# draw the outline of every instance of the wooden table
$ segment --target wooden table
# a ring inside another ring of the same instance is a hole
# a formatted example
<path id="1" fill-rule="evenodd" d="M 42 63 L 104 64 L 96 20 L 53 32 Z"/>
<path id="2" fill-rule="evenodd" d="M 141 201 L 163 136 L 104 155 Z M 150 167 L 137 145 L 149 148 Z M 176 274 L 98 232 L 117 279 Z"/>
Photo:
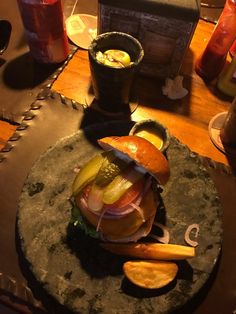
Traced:
<path id="1" fill-rule="evenodd" d="M 141 77 L 137 81 L 138 107 L 132 115 L 132 119 L 136 121 L 149 118 L 157 119 L 168 127 L 171 133 L 184 143 L 188 145 L 192 150 L 204 156 L 207 156 L 217 161 L 227 164 L 228 160 L 212 143 L 208 131 L 208 126 L 209 122 L 213 116 L 223 111 L 228 111 L 231 99 L 219 93 L 215 87 L 215 82 L 210 85 L 206 85 L 200 77 L 194 72 L 194 66 L 196 59 L 200 54 L 204 45 L 208 40 L 213 30 L 214 25 L 200 20 L 191 43 L 190 48 L 187 53 L 180 73 L 184 76 L 184 86 L 189 90 L 189 94 L 183 99 L 174 101 L 168 99 L 162 95 L 161 86 L 165 83 L 157 79 Z M 90 74 L 87 55 L 87 51 L 79 50 L 53 85 L 53 89 L 64 95 L 77 101 L 83 104 L 87 103 L 87 96 L 90 92 L 91 88 Z"/>

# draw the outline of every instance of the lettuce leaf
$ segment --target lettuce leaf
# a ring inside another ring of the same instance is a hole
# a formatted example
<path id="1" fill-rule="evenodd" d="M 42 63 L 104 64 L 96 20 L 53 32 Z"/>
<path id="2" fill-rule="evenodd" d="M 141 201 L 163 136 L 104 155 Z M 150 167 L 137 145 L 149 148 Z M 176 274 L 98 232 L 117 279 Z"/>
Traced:
<path id="1" fill-rule="evenodd" d="M 79 209 L 72 200 L 72 206 L 73 204 L 71 211 L 71 221 L 70 221 L 73 226 L 85 232 L 85 234 L 93 238 L 97 239 L 99 238 L 99 234 L 98 233 L 94 227 L 88 224 L 82 216 Z"/>

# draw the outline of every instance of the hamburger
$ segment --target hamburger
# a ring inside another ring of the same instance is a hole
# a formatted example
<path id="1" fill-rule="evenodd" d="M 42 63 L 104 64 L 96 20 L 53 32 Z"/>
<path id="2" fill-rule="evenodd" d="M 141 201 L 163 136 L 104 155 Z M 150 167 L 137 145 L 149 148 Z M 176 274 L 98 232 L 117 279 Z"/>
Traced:
<path id="1" fill-rule="evenodd" d="M 96 155 L 84 165 L 76 176 L 72 186 L 73 206 L 72 218 L 74 225 L 78 226 L 88 233 L 88 234 L 106 241 L 117 242 L 135 242 L 149 234 L 160 202 L 160 186 L 165 185 L 168 180 L 170 172 L 168 162 L 165 156 L 151 143 L 146 139 L 136 136 L 113 136 L 100 139 L 98 143 L 104 151 Z"/>

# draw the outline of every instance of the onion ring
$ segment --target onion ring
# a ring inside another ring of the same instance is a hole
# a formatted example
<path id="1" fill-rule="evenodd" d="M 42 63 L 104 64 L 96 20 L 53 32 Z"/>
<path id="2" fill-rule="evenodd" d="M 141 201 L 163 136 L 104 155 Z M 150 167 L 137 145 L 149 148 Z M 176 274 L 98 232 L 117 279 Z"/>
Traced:
<path id="1" fill-rule="evenodd" d="M 186 243 L 193 247 L 194 247 L 198 246 L 198 242 L 190 239 L 190 233 L 191 233 L 193 229 L 197 229 L 196 230 L 194 237 L 197 238 L 199 233 L 199 224 L 194 223 L 194 224 L 189 225 L 185 233 L 185 237 L 184 238 Z"/>
<path id="2" fill-rule="evenodd" d="M 145 222 L 145 220 L 143 212 L 140 206 L 134 203 L 131 203 L 130 206 L 136 210 L 137 210 L 137 211 L 142 219 L 143 222 Z"/>
<path id="3" fill-rule="evenodd" d="M 154 221 L 153 224 L 154 225 L 158 227 L 162 230 L 163 234 L 163 236 L 159 236 L 155 235 L 152 233 L 150 234 L 150 238 L 151 237 L 158 241 L 162 243 L 167 244 L 169 243 L 170 237 L 169 229 L 165 226 L 159 223 Z"/>

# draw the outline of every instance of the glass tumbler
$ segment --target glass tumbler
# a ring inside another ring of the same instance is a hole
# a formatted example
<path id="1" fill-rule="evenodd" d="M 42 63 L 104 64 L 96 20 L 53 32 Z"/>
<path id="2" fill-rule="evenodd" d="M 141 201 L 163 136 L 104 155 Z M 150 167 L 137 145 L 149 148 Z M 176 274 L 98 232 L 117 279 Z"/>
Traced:
<path id="1" fill-rule="evenodd" d="M 144 54 L 143 48 L 138 40 L 132 36 L 128 34 L 120 32 L 108 32 L 97 36 L 92 42 L 88 49 L 88 51 L 92 83 L 94 95 L 99 107 L 106 112 L 115 113 L 128 112 L 132 84 L 134 77 L 143 58 Z M 96 56 L 98 52 L 104 53 L 106 50 L 122 50 L 129 54 L 131 61 L 130 65 L 118 68 L 101 63 Z"/>

